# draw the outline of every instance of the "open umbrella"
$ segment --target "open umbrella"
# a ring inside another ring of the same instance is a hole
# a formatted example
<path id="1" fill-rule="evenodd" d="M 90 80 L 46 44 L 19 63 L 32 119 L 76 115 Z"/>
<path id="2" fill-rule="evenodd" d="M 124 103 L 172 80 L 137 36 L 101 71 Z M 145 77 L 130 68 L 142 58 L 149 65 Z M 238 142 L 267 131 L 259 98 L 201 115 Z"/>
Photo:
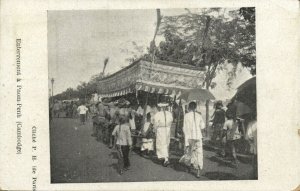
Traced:
<path id="1" fill-rule="evenodd" d="M 243 103 L 250 107 L 252 111 L 256 111 L 256 77 L 253 77 L 242 84 L 237 88 L 237 92 L 232 99 Z"/>
<path id="2" fill-rule="evenodd" d="M 195 89 L 188 90 L 179 96 L 178 99 L 182 99 L 188 102 L 195 100 L 200 101 L 213 100 L 215 99 L 214 95 L 209 91 L 205 89 L 197 89 L 199 88 Z"/>

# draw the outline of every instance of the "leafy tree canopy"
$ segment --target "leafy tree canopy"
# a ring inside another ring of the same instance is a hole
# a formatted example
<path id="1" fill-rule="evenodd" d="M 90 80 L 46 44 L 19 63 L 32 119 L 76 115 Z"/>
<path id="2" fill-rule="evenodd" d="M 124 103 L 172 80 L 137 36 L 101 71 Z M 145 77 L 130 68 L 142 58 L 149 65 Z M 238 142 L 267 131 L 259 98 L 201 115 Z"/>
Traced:
<path id="1" fill-rule="evenodd" d="M 159 43 L 155 54 L 158 59 L 193 65 L 201 67 L 206 67 L 206 78 L 205 83 L 207 88 L 211 87 L 215 85 L 212 81 L 216 75 L 216 72 L 223 69 L 225 64 L 231 64 L 234 66 L 230 76 L 234 76 L 236 70 L 236 66 L 240 63 L 244 67 L 248 68 L 252 75 L 255 75 L 256 71 L 255 29 L 255 8 L 244 8 L 233 10 L 229 10 L 218 8 L 212 8 L 210 9 L 201 9 L 192 12 L 191 10 L 187 9 L 185 14 L 174 16 L 167 16 L 163 17 L 159 33 L 163 35 L 165 40 Z"/>

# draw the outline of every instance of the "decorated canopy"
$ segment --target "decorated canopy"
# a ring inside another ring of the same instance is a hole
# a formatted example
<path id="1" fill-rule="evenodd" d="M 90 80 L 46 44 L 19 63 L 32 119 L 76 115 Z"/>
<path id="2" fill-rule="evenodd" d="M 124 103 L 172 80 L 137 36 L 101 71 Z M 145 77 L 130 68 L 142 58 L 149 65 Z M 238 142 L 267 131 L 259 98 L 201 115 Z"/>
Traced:
<path id="1" fill-rule="evenodd" d="M 192 66 L 162 61 L 157 61 L 154 63 L 143 60 L 138 60 L 130 65 L 115 73 L 109 76 L 103 78 L 99 81 L 98 86 L 98 94 L 102 97 L 113 97 L 120 96 L 135 92 L 138 90 L 144 91 L 152 93 L 163 94 L 175 95 L 179 96 L 184 90 L 195 88 L 201 88 L 204 80 L 204 73 L 201 68 Z"/>

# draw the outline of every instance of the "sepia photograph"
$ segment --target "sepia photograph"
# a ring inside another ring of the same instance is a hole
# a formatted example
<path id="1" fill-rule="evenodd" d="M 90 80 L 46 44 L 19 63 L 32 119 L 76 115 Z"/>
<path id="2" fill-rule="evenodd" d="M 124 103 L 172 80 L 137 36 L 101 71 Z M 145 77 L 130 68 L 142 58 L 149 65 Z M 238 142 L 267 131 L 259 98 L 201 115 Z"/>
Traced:
<path id="1" fill-rule="evenodd" d="M 162 181 L 258 180 L 257 142 L 262 138 L 257 136 L 256 53 L 256 7 L 206 7 L 208 8 L 136 9 L 68 10 L 47 10 L 48 80 L 50 165 L 51 183 L 151 182 Z"/>

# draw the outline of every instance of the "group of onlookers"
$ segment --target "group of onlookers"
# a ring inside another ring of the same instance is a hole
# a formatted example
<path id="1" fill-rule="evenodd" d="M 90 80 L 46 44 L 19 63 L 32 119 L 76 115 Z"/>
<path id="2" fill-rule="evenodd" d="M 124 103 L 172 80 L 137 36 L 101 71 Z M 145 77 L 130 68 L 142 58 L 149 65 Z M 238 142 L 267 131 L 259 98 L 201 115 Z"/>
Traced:
<path id="1" fill-rule="evenodd" d="M 49 111 L 50 119 L 55 118 L 65 117 L 70 118 L 74 118 L 78 117 L 78 105 L 80 105 L 79 103 L 74 101 L 68 102 L 61 101 L 55 100 L 53 104 L 52 102 L 49 107 Z"/>
<path id="2" fill-rule="evenodd" d="M 215 105 L 215 111 L 212 117 L 212 122 L 213 134 L 211 138 L 212 141 L 219 144 L 222 148 L 222 153 L 223 157 L 231 156 L 235 164 L 239 163 L 237 156 L 237 151 L 252 154 L 253 158 L 252 159 L 253 170 L 254 174 L 253 177 L 257 179 L 257 139 L 256 112 L 250 112 L 241 116 L 237 116 L 237 106 L 234 101 L 231 102 L 227 105 L 226 112 L 221 101 L 217 101 Z"/>

